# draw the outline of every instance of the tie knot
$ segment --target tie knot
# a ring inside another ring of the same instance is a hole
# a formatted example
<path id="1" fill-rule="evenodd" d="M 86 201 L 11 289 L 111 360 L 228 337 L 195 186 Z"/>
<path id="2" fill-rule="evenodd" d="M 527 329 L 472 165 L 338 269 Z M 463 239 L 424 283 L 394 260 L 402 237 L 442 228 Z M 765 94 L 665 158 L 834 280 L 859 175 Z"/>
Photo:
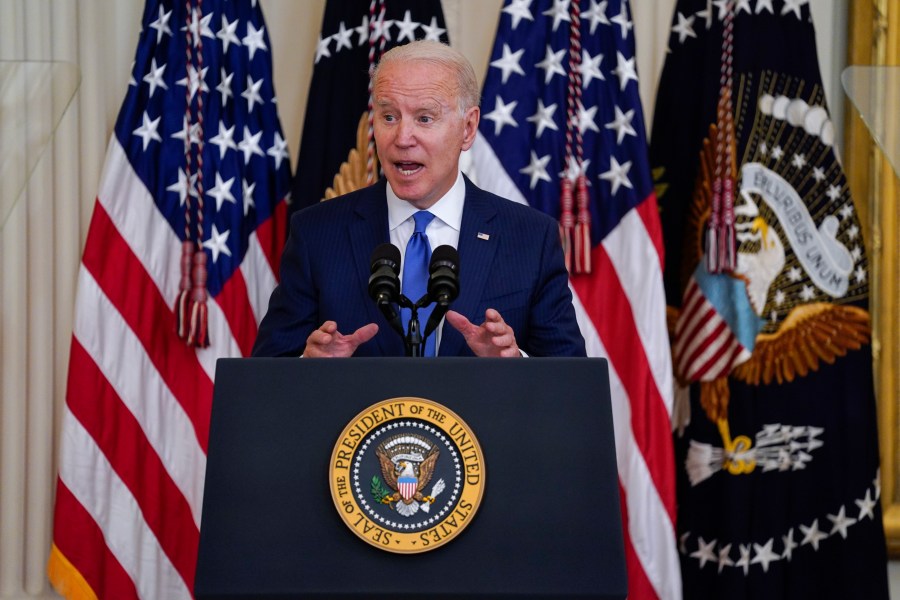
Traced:
<path id="1" fill-rule="evenodd" d="M 418 211 L 413 215 L 415 223 L 415 228 L 414 233 L 424 233 L 429 223 L 434 219 L 435 215 L 427 211 Z"/>

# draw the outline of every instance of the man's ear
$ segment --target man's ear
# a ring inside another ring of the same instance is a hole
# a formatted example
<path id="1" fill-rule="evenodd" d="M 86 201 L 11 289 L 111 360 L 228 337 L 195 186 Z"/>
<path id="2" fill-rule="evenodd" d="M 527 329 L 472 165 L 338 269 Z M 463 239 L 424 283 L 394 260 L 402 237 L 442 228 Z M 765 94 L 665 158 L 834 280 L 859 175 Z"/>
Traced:
<path id="1" fill-rule="evenodd" d="M 464 121 L 464 134 L 462 148 L 463 151 L 468 150 L 474 142 L 480 120 L 480 108 L 476 106 L 468 109 L 463 117 Z"/>

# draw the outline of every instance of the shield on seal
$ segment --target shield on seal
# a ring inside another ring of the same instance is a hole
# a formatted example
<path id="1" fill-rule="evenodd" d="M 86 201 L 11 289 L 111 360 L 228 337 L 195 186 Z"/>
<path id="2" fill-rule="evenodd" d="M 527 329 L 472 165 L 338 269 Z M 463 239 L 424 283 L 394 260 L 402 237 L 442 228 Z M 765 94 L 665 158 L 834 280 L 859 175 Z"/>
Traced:
<path id="1" fill-rule="evenodd" d="M 402 476 L 398 478 L 398 490 L 404 500 L 408 501 L 413 498 L 417 490 L 418 478 L 414 476 Z"/>

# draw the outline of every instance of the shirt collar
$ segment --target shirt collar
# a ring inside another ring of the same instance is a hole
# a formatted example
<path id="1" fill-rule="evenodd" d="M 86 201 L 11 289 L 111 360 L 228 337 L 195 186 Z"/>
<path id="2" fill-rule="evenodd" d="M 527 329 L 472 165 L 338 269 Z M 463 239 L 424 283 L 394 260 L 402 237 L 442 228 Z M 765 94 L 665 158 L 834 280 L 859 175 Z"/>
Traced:
<path id="1" fill-rule="evenodd" d="M 433 214 L 444 223 L 457 231 L 461 228 L 462 213 L 465 197 L 465 182 L 461 170 L 454 184 L 447 193 L 427 210 Z M 389 230 L 393 230 L 419 210 L 410 203 L 399 198 L 392 189 L 387 181 L 386 192 L 388 212 Z"/>

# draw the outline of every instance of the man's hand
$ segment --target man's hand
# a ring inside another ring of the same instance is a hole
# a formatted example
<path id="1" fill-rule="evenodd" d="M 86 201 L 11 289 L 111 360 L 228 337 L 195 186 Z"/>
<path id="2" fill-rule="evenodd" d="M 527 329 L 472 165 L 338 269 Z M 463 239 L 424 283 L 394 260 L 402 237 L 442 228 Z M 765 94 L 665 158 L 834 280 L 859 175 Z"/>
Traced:
<path id="1" fill-rule="evenodd" d="M 522 355 L 516 343 L 515 336 L 512 328 L 506 324 L 499 312 L 493 309 L 488 309 L 485 314 L 485 322 L 480 326 L 476 326 L 460 313 L 451 310 L 446 313 L 446 320 L 463 335 L 469 347 L 476 356 L 491 357 L 521 357 Z"/>
<path id="2" fill-rule="evenodd" d="M 320 328 L 312 332 L 308 338 L 303 357 L 351 357 L 358 346 L 368 341 L 378 333 L 378 324 L 371 323 L 360 328 L 351 334 L 344 335 L 337 331 L 337 324 L 333 321 L 326 321 Z"/>

